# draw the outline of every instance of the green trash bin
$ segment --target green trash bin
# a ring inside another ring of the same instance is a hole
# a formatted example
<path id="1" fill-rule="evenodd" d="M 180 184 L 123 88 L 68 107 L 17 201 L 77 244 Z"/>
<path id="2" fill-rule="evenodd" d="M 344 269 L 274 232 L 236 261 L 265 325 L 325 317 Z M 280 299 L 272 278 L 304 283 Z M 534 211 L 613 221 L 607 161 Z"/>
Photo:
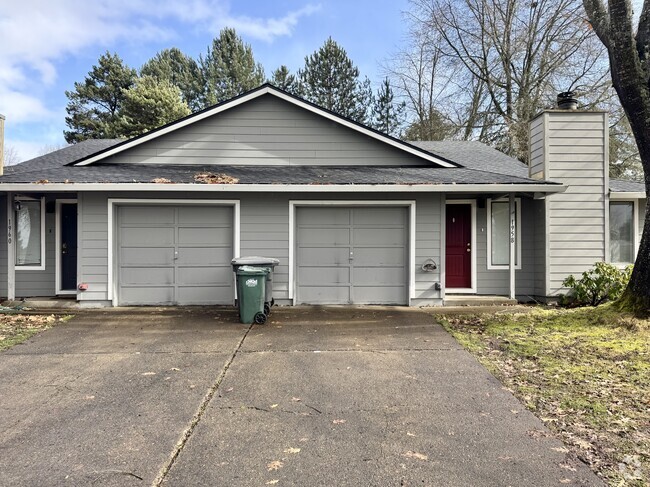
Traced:
<path id="1" fill-rule="evenodd" d="M 264 311 L 266 279 L 269 272 L 269 269 L 259 267 L 243 266 L 236 269 L 237 293 L 237 298 L 240 320 L 241 323 L 249 324 L 253 323 L 262 324 L 266 322 L 267 316 Z"/>

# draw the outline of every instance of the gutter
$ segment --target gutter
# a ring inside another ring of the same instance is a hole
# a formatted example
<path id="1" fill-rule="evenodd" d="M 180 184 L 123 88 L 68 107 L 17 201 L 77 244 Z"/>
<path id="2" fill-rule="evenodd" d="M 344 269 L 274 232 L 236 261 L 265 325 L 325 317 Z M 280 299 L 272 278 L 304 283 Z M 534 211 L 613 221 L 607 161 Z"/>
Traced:
<path id="1" fill-rule="evenodd" d="M 537 193 L 554 194 L 567 191 L 567 186 L 560 184 L 517 183 L 513 184 L 357 184 L 338 185 L 334 184 L 221 184 L 169 183 L 165 184 L 155 183 L 0 183 L 0 191 L 9 192 L 81 192 L 85 191 L 96 192 L 106 191 L 137 192 L 241 192 L 256 193 L 269 192 L 290 193 L 294 192 L 315 193 L 356 193 L 360 192 L 373 193 L 402 193 L 406 192 L 427 193 L 492 193 L 496 192 Z"/>

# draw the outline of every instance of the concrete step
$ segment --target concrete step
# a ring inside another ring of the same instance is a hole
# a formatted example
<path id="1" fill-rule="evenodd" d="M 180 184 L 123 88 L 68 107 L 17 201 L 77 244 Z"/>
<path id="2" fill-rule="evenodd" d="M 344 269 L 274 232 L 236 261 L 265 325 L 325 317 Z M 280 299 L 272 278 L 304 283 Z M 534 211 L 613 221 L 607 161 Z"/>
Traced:
<path id="1" fill-rule="evenodd" d="M 518 304 L 517 300 L 502 296 L 476 295 L 446 295 L 443 301 L 445 306 L 489 306 L 510 305 L 514 305 Z"/>

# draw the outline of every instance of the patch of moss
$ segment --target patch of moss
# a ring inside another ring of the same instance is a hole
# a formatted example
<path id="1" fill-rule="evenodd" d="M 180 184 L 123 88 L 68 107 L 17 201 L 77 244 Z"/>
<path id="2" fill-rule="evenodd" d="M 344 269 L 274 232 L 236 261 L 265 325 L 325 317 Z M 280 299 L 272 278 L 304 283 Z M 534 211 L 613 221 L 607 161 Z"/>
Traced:
<path id="1" fill-rule="evenodd" d="M 650 353 L 650 321 L 636 317 L 631 313 L 621 312 L 609 304 L 595 308 L 555 309 L 532 307 L 526 312 L 501 312 L 481 315 L 448 316 L 442 324 L 532 411 L 545 421 L 574 452 L 614 485 L 639 486 L 650 482 Z M 631 458 L 640 463 L 641 479 L 630 478 L 622 466 Z"/>

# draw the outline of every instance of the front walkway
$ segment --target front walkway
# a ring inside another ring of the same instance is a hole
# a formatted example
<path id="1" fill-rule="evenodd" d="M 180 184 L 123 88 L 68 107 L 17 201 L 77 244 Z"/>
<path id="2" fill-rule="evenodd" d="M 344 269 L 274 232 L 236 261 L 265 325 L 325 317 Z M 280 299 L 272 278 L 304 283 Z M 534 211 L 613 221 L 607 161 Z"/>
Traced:
<path id="1" fill-rule="evenodd" d="M 405 308 L 275 308 L 266 326 L 239 325 L 232 309 L 157 309 L 83 311 L 78 317 L 0 355 L 0 485 L 174 485 L 283 486 L 328 485 L 345 486 L 602 485 L 584 465 L 571 461 L 542 425 L 424 311 Z"/>

